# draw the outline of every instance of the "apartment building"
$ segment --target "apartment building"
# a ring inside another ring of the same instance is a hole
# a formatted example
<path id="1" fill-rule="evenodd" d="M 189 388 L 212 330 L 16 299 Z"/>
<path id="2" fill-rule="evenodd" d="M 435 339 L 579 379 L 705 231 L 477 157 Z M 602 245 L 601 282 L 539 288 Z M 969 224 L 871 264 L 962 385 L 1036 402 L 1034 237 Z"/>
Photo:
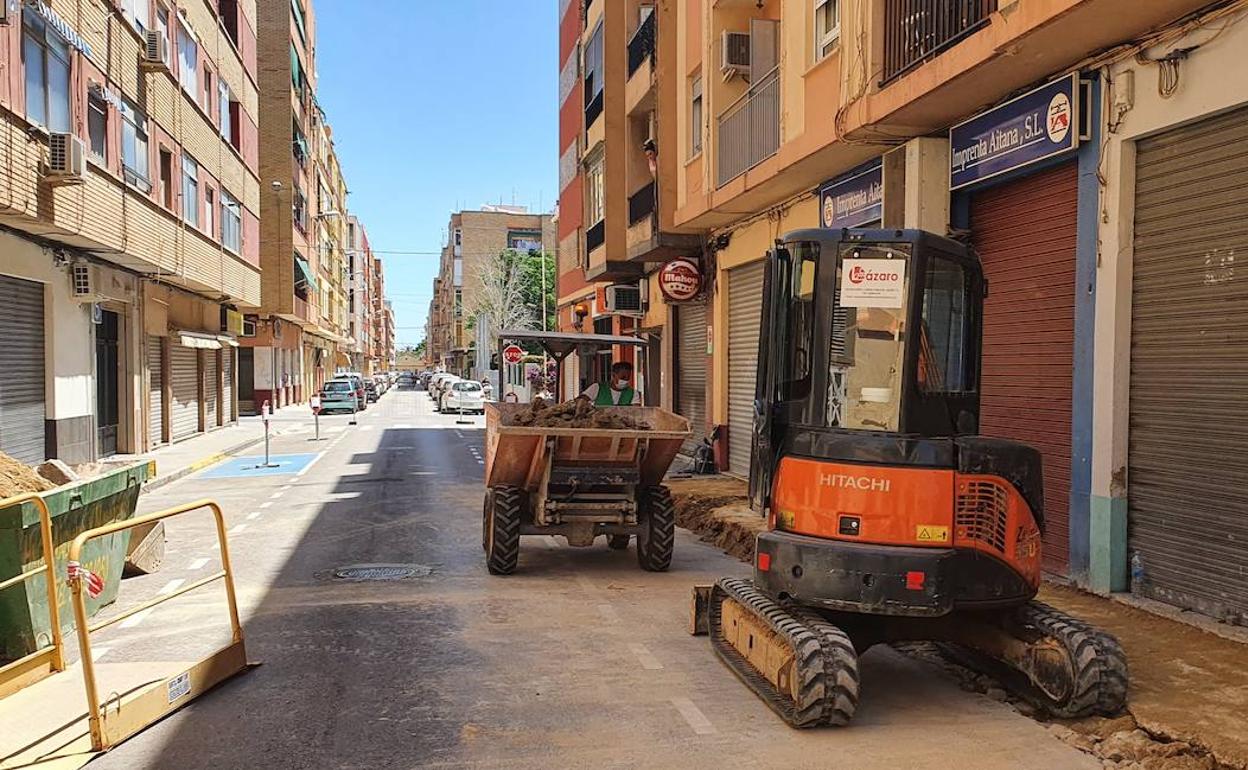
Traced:
<path id="1" fill-rule="evenodd" d="M 1242 249 L 1248 170 L 1248 80 L 1218 75 L 1243 69 L 1235 54 L 1248 38 L 1243 3 L 1174 2 L 1146 5 L 1122 0 L 980 0 L 952 3 L 935 0 L 687 0 L 657 7 L 660 231 L 664 191 L 674 189 L 673 231 L 705 233 L 700 264 L 707 335 L 689 348 L 676 344 L 676 368 L 709 352 L 709 396 L 703 430 L 714 430 L 717 461 L 729 474 L 748 475 L 765 256 L 777 238 L 804 227 L 916 227 L 963 239 L 978 251 L 991 291 L 984 306 L 980 433 L 1030 442 L 1044 455 L 1044 568 L 1098 591 L 1127 590 L 1237 622 L 1248 618 L 1248 563 L 1242 549 L 1248 467 L 1238 452 L 1223 451 L 1244 428 L 1242 410 L 1227 409 L 1230 390 L 1248 385 L 1240 361 L 1247 351 L 1248 293 L 1233 276 L 1234 250 Z M 586 260 L 586 274 L 618 277 L 608 235 L 605 257 Z M 678 163 L 669 187 L 665 182 L 672 115 Z M 611 65 L 625 60 L 607 56 L 604 113 L 610 119 Z M 663 32 L 670 17 L 677 33 L 670 60 Z M 699 313 L 687 302 L 675 302 L 674 317 Z M 610 51 L 612 9 L 603 27 Z M 609 188 L 605 230 L 612 232 Z"/>
<path id="2" fill-rule="evenodd" d="M 339 335 L 323 321 L 322 306 L 335 302 L 330 286 L 322 285 L 323 262 L 332 263 L 334 255 L 321 253 L 319 232 L 322 221 L 343 216 L 344 212 L 319 208 L 332 200 L 318 196 L 318 170 L 324 115 L 316 100 L 315 17 L 309 0 L 259 4 L 257 49 L 262 65 L 259 75 L 259 104 L 265 119 L 260 124 L 259 162 L 260 176 L 262 299 L 259 312 L 249 320 L 255 334 L 244 339 L 243 369 L 251 372 L 252 380 L 242 387 L 255 409 L 268 402 L 275 408 L 305 401 L 333 371 Z"/>
<path id="3" fill-rule="evenodd" d="M 339 367 L 349 367 L 350 361 L 345 351 L 350 344 L 348 314 L 348 236 L 347 183 L 334 145 L 332 128 L 321 114 L 315 180 L 318 215 L 316 219 L 316 252 L 318 256 L 319 310 L 320 315 L 317 325 L 324 332 L 320 335 L 334 344 L 321 347 L 327 360 L 322 361 L 322 369 L 331 371 Z"/>
<path id="4" fill-rule="evenodd" d="M 506 251 L 546 253 L 554 261 L 555 230 L 551 214 L 530 214 L 525 207 L 498 204 L 452 213 L 448 224 L 446 245 L 442 249 L 438 274 L 433 283 L 434 296 L 430 312 L 427 343 L 430 357 L 448 371 L 476 379 L 484 378 L 489 370 L 489 346 L 482 341 L 493 336 L 493 326 L 482 308 L 481 296 L 484 281 L 498 257 Z M 541 319 L 534 318 L 535 327 L 540 328 Z M 553 326 L 553 318 L 546 321 Z"/>
<path id="5" fill-rule="evenodd" d="M 0 167 L 0 339 L 0 450 L 30 463 L 52 456 L 74 464 L 117 453 L 136 453 L 230 423 L 237 417 L 235 351 L 244 313 L 260 306 L 257 50 L 255 0 L 214 3 L 83 0 L 75 4 L 34 0 L 0 8 L 0 53 L 7 73 L 1 78 Z"/>
<path id="6" fill-rule="evenodd" d="M 346 333 L 348 340 L 346 350 L 350 370 L 364 372 L 368 369 L 373 343 L 372 325 L 369 311 L 373 286 L 372 275 L 375 260 L 364 225 L 353 214 L 347 217 L 347 310 L 348 323 Z"/>

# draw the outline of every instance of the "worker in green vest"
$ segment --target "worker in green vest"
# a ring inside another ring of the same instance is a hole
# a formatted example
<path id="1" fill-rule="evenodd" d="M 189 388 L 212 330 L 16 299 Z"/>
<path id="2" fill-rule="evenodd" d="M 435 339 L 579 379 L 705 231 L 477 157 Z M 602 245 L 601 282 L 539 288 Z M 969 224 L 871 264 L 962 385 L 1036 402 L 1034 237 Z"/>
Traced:
<path id="1" fill-rule="evenodd" d="M 609 384 L 593 383 L 579 397 L 588 399 L 596 406 L 633 405 L 641 405 L 641 395 L 633 388 L 632 383 L 634 371 L 632 364 L 625 361 L 615 362 L 611 368 Z"/>

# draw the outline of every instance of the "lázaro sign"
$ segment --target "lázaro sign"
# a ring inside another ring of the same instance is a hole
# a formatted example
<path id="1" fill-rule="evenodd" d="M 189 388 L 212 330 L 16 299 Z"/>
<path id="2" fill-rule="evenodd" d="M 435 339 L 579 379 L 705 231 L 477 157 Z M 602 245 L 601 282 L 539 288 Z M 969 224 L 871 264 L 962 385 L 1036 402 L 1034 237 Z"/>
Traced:
<path id="1" fill-rule="evenodd" d="M 950 171 L 950 189 L 955 190 L 1018 168 L 1076 149 L 1079 143 L 1080 86 L 1077 72 L 1028 92 L 951 128 L 949 132 L 951 164 Z"/>

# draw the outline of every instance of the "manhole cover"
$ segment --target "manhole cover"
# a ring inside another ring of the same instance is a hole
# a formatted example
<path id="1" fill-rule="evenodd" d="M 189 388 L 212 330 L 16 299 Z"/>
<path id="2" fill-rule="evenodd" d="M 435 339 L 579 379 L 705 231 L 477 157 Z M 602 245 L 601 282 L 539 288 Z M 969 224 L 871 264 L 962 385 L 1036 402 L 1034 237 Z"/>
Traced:
<path id="1" fill-rule="evenodd" d="M 414 564 L 358 564 L 337 568 L 332 572 L 332 576 L 337 579 L 353 581 L 394 581 L 427 576 L 432 573 L 432 567 Z"/>

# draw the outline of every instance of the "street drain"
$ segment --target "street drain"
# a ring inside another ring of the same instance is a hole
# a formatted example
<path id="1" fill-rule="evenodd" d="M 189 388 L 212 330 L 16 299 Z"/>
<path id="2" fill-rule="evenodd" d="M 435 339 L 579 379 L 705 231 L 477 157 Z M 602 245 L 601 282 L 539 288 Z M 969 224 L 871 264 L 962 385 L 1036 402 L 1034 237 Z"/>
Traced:
<path id="1" fill-rule="evenodd" d="M 415 564 L 358 564 L 338 568 L 332 571 L 332 576 L 336 579 L 351 581 L 395 581 L 428 576 L 433 572 L 432 567 Z"/>

